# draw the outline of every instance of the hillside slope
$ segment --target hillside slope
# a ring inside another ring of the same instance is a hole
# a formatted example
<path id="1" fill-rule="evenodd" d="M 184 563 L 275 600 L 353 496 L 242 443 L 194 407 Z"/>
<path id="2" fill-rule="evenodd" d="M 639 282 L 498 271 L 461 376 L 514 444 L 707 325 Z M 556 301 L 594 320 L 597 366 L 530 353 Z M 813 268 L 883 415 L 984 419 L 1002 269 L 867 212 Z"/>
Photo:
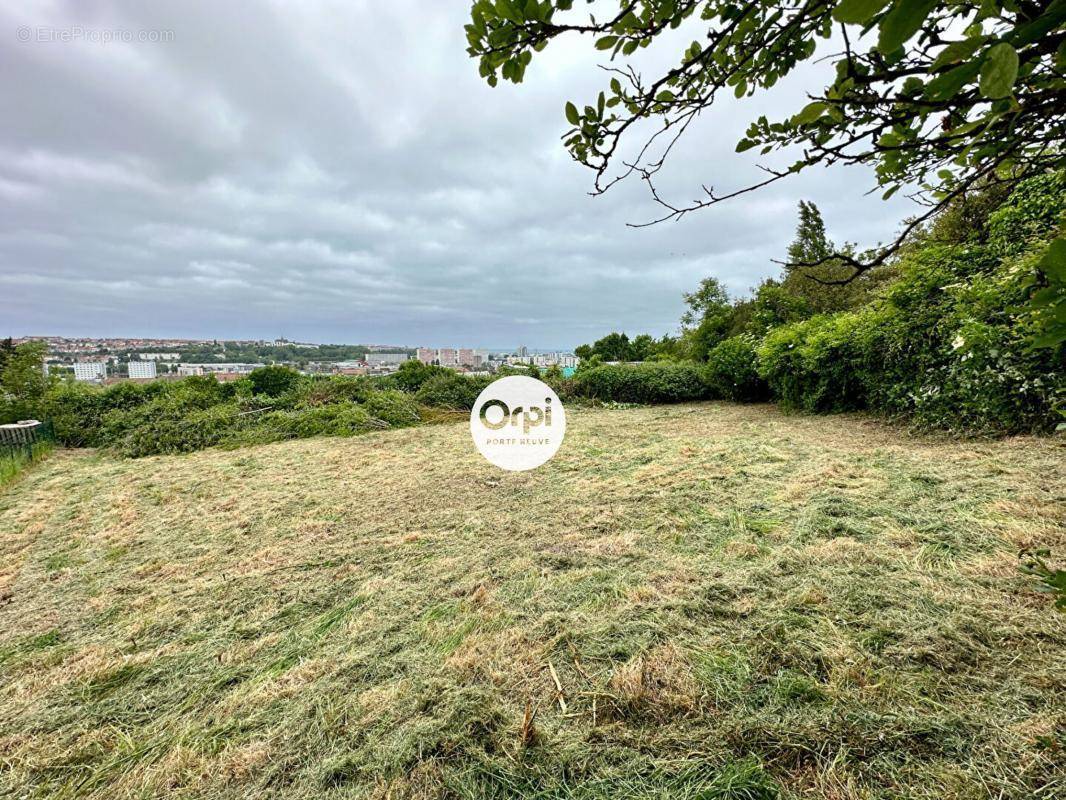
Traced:
<path id="1" fill-rule="evenodd" d="M 1066 729 L 1066 627 L 1016 567 L 1021 546 L 1066 547 L 1061 441 L 1028 439 L 970 443 L 919 439 L 864 417 L 788 417 L 769 407 L 696 405 L 571 413 L 566 442 L 553 462 L 528 474 L 504 474 L 480 459 L 463 424 L 129 461 L 62 451 L 0 493 L 0 784 L 19 797 L 733 797 L 1053 797 L 1066 792 L 1063 761 L 1040 742 Z"/>

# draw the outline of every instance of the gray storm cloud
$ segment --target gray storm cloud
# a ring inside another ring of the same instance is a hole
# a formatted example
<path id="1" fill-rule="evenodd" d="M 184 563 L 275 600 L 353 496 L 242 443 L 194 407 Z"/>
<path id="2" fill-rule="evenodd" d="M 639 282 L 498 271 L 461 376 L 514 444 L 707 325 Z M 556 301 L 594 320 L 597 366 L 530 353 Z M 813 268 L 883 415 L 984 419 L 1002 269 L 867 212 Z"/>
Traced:
<path id="1" fill-rule="evenodd" d="M 587 43 L 569 43 L 543 52 L 520 87 L 487 88 L 465 53 L 466 3 L 394 2 L 264 3 L 23 2 L 0 9 L 0 278 L 0 334 L 211 336 L 444 345 L 570 347 L 614 329 L 661 334 L 676 328 L 682 292 L 712 274 L 738 295 L 772 273 L 792 234 L 798 198 L 812 199 L 823 208 L 832 237 L 870 244 L 888 237 L 908 210 L 907 201 L 863 197 L 873 178 L 857 170 L 815 173 L 670 224 L 636 230 L 625 226 L 655 216 L 651 200 L 637 182 L 590 198 L 591 174 L 571 161 L 560 144 L 565 100 L 593 97 L 603 76 Z M 802 106 L 811 70 L 748 102 L 730 102 L 693 129 L 665 179 L 665 188 L 681 201 L 696 196 L 700 183 L 734 187 L 756 176 L 755 162 L 732 151 L 748 121 L 761 113 L 782 116 Z M 84 31 L 130 31 L 133 41 L 88 39 Z M 77 31 L 83 36 L 51 41 L 37 31 Z M 141 32 L 167 32 L 166 41 L 139 41 Z M 666 64 L 674 54 L 665 49 L 648 57 Z"/>

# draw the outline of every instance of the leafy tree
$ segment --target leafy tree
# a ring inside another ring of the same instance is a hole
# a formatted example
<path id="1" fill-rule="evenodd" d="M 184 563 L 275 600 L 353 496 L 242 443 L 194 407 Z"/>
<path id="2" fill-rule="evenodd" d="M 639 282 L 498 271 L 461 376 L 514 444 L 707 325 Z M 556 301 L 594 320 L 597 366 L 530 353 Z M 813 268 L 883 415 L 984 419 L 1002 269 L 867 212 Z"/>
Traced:
<path id="1" fill-rule="evenodd" d="M 914 239 L 927 238 L 937 243 L 974 245 L 988 243 L 990 215 L 1006 201 L 1010 194 L 1009 188 L 1001 184 L 993 184 L 986 186 L 982 185 L 954 199 L 931 224 L 925 238 L 921 235 L 927 232 L 921 232 Z"/>
<path id="2" fill-rule="evenodd" d="M 820 210 L 813 202 L 803 200 L 799 201 L 799 218 L 795 238 L 788 248 L 788 264 L 816 263 L 824 262 L 834 254 L 834 247 L 827 236 L 824 222 Z"/>
<path id="3" fill-rule="evenodd" d="M 0 343 L 0 381 L 2 381 L 2 376 L 7 363 L 15 355 L 15 347 L 11 337 L 8 337 Z"/>
<path id="4" fill-rule="evenodd" d="M 256 369 L 249 373 L 248 378 L 253 388 L 253 393 L 274 397 L 278 397 L 293 388 L 301 381 L 302 377 L 299 372 L 287 367 L 274 365 Z"/>
<path id="5" fill-rule="evenodd" d="M 708 316 L 717 314 L 730 305 L 728 294 L 717 278 L 709 277 L 703 279 L 696 291 L 689 293 L 684 293 L 683 297 L 688 309 L 683 315 L 681 320 L 683 326 L 692 326 L 697 324 Z"/>
<path id="6" fill-rule="evenodd" d="M 5 353 L 4 367 L 0 377 L 0 404 L 6 406 L 3 415 L 14 419 L 28 417 L 38 413 L 50 383 L 44 372 L 43 360 L 47 354 L 47 344 L 34 341 L 21 344 Z"/>
<path id="7" fill-rule="evenodd" d="M 628 361 L 644 361 L 654 354 L 656 349 L 656 343 L 654 338 L 647 334 L 640 334 L 633 338 L 630 344 Z"/>
<path id="8" fill-rule="evenodd" d="M 600 355 L 604 361 L 630 361 L 630 342 L 628 336 L 624 333 L 613 332 L 597 340 L 592 347 L 593 352 Z"/>
<path id="9" fill-rule="evenodd" d="M 387 381 L 405 391 L 414 392 L 430 379 L 436 376 L 450 372 L 450 370 L 434 365 L 425 364 L 414 358 L 401 363 L 397 372 L 388 377 Z"/>
<path id="10" fill-rule="evenodd" d="M 853 248 L 850 243 L 838 248 L 827 236 L 824 222 L 818 207 L 812 202 L 800 200 L 797 227 L 794 240 L 788 247 L 784 278 L 781 282 L 781 290 L 798 300 L 780 321 L 791 321 L 815 313 L 831 313 L 850 309 L 870 300 L 870 290 L 887 277 L 886 267 L 880 267 L 851 280 L 852 270 L 834 254 L 841 253 L 853 254 Z M 806 306 L 809 313 L 797 316 L 800 304 Z"/>
<path id="11" fill-rule="evenodd" d="M 730 332 L 733 310 L 728 295 L 717 278 L 709 277 L 702 280 L 697 290 L 683 295 L 685 302 L 688 307 L 681 320 L 683 329 L 682 338 L 684 350 L 688 358 L 699 361 L 705 360 L 709 351 L 726 338 Z"/>
<path id="12" fill-rule="evenodd" d="M 596 357 L 601 361 L 638 361 L 659 360 L 677 355 L 677 341 L 666 334 L 658 340 L 648 334 L 640 334 L 630 340 L 627 334 L 612 332 L 593 343 L 579 346 L 573 351 L 584 363 Z"/>
<path id="13" fill-rule="evenodd" d="M 683 355 L 680 339 L 669 335 L 664 335 L 655 343 L 654 352 L 645 360 L 658 361 L 673 361 L 681 359 Z"/>
<path id="14" fill-rule="evenodd" d="M 748 331 L 761 336 L 773 328 L 808 318 L 812 315 L 810 303 L 802 296 L 792 292 L 778 281 L 769 279 L 759 286 L 753 300 Z"/>
<path id="15" fill-rule="evenodd" d="M 566 102 L 565 116 L 571 127 L 564 140 L 573 158 L 595 171 L 595 193 L 634 175 L 646 181 L 663 214 L 648 224 L 684 215 L 794 175 L 817 165 L 860 164 L 873 166 L 886 199 L 904 185 L 917 186 L 927 209 L 906 224 L 896 241 L 864 258 L 842 251 L 831 255 L 852 270 L 845 280 L 886 261 L 918 226 L 978 182 L 1011 184 L 1066 163 L 1061 144 L 1066 138 L 1066 0 L 985 0 L 979 4 L 938 0 L 587 0 L 596 13 L 585 16 L 574 9 L 575 0 L 476 0 L 466 29 L 470 54 L 480 60 L 480 74 L 493 86 L 502 78 L 519 84 L 537 52 L 564 35 L 588 36 L 610 61 L 607 87 L 587 103 Z M 754 184 L 720 192 L 711 187 L 694 203 L 677 204 L 663 197 L 653 182 L 675 143 L 724 94 L 743 99 L 772 86 L 814 56 L 820 40 L 830 41 L 834 77 L 828 85 L 808 87 L 809 103 L 776 121 L 760 116 L 737 145 L 737 151 L 794 148 L 802 154 L 785 169 L 767 168 L 767 176 Z M 677 42 L 677 29 L 692 30 L 673 68 L 645 77 L 628 59 L 639 49 L 664 41 Z M 646 138 L 628 143 L 645 131 L 644 120 L 655 121 Z"/>
<path id="16" fill-rule="evenodd" d="M 575 372 L 582 373 L 603 365 L 603 360 L 601 356 L 597 354 L 593 354 L 587 358 L 582 357 Z"/>

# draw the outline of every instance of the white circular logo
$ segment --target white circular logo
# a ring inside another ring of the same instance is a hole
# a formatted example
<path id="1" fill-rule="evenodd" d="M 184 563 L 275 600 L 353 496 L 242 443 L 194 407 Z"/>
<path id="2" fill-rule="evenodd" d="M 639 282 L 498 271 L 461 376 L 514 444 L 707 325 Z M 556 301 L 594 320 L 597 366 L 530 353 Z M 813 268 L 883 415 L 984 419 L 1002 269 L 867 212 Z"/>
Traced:
<path id="1" fill-rule="evenodd" d="M 482 391 L 473 406 L 470 419 L 471 434 L 477 448 L 486 459 L 495 465 L 509 471 L 524 471 L 540 466 L 553 457 L 562 442 L 566 427 L 565 413 L 559 398 L 551 388 L 540 380 L 524 376 L 509 376 L 493 382 Z"/>

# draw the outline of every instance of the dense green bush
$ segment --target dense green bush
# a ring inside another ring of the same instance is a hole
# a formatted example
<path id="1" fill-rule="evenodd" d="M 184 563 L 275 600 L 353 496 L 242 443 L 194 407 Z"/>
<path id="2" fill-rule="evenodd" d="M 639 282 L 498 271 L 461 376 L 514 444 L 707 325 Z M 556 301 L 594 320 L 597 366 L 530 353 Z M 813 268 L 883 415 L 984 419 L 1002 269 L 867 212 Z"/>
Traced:
<path id="1" fill-rule="evenodd" d="M 397 390 L 383 390 L 373 392 L 366 396 L 363 406 L 372 417 L 394 427 L 404 427 L 418 424 L 422 420 L 418 404 L 411 395 Z"/>
<path id="2" fill-rule="evenodd" d="M 413 393 L 418 391 L 422 385 L 432 378 L 443 375 L 455 374 L 453 370 L 434 365 L 427 365 L 415 359 L 411 359 L 402 363 L 398 371 L 390 375 L 375 379 L 376 385 L 383 389 L 396 389 Z"/>
<path id="3" fill-rule="evenodd" d="M 57 440 L 66 446 L 98 446 L 107 443 L 101 439 L 101 427 L 107 414 L 135 409 L 182 390 L 203 400 L 196 407 L 204 408 L 217 402 L 222 398 L 217 391 L 217 383 L 212 377 L 208 385 L 203 379 L 188 385 L 183 382 L 171 384 L 160 381 L 145 383 L 121 383 L 102 388 L 95 387 L 80 383 L 57 383 L 47 391 L 38 414 L 52 420 Z"/>
<path id="4" fill-rule="evenodd" d="M 470 410 L 480 393 L 493 379 L 485 377 L 468 377 L 450 370 L 431 378 L 421 385 L 415 395 L 418 401 L 426 405 L 442 408 L 458 410 Z"/>
<path id="5" fill-rule="evenodd" d="M 1066 206 L 1066 172 L 1056 172 L 1030 179 L 1019 185 L 1007 201 L 989 216 L 989 242 L 993 252 L 1000 256 L 1015 256 L 1021 254 L 1034 244 L 1052 238 L 1054 231 L 1066 221 L 1063 217 Z"/>
<path id="6" fill-rule="evenodd" d="M 74 447 L 95 446 L 99 445 L 98 434 L 102 418 L 106 410 L 102 392 L 94 387 L 79 383 L 62 383 L 51 389 L 46 395 L 42 405 L 41 415 L 52 421 L 56 439 L 64 445 Z"/>
<path id="7" fill-rule="evenodd" d="M 320 436 L 350 436 L 387 426 L 373 418 L 365 408 L 352 403 L 341 403 L 296 411 L 277 411 L 268 413 L 256 420 L 249 430 L 260 440 L 266 440 Z"/>
<path id="8" fill-rule="evenodd" d="M 867 402 L 867 385 L 865 379 L 871 366 L 867 335 L 877 323 L 875 315 L 866 310 L 817 317 L 775 329 L 766 336 L 758 351 L 759 373 L 767 382 L 776 398 L 786 407 L 822 412 L 845 411 L 863 408 Z"/>
<path id="9" fill-rule="evenodd" d="M 176 382 L 165 385 L 165 393 L 180 393 L 199 396 L 206 403 L 213 403 L 231 399 L 236 395 L 239 382 L 220 383 L 214 375 L 203 375 L 199 376 L 190 376 Z"/>
<path id="10" fill-rule="evenodd" d="M 360 402 L 366 400 L 374 388 L 369 378 L 358 376 L 338 375 L 329 377 L 316 378 L 305 383 L 300 394 L 299 401 L 300 406 L 311 407 L 346 402 Z"/>
<path id="11" fill-rule="evenodd" d="M 117 453 L 129 457 L 190 452 L 220 444 L 240 423 L 239 408 L 233 404 L 221 404 L 200 409 L 193 408 L 177 403 L 166 403 L 154 408 L 155 413 L 145 413 L 145 406 L 137 410 L 137 424 L 130 424 L 125 418 L 121 427 L 116 420 L 109 420 L 106 430 L 115 434 L 108 441 L 108 446 Z"/>
<path id="12" fill-rule="evenodd" d="M 1063 376 L 1064 348 L 1035 349 L 1028 346 L 1029 335 L 1019 314 L 1025 300 L 1024 280 L 1036 253 L 999 262 L 984 248 L 936 245 L 908 255 L 900 265 L 900 277 L 882 300 L 856 312 L 819 317 L 771 330 L 759 348 L 759 371 L 783 405 L 810 411 L 837 411 L 866 408 L 909 417 L 922 427 L 981 433 L 1010 433 L 1048 430 L 1055 424 L 1054 408 L 1066 398 Z"/>
<path id="13" fill-rule="evenodd" d="M 293 369 L 284 366 L 272 365 L 253 370 L 247 377 L 254 393 L 271 397 L 279 397 L 295 389 L 304 379 L 300 373 Z"/>
<path id="14" fill-rule="evenodd" d="M 702 368 L 694 363 L 667 363 L 663 362 L 626 365 L 604 365 L 578 372 L 574 379 L 574 390 L 579 395 L 602 401 L 645 403 L 670 403 L 706 399 L 713 395 Z"/>
<path id="15" fill-rule="evenodd" d="M 759 348 L 759 371 L 783 405 L 814 411 L 831 411 L 865 408 L 907 417 L 923 427 L 978 433 L 1048 432 L 1058 420 L 1055 411 L 1066 403 L 1066 347 L 1032 347 L 1035 331 L 1026 307 L 1037 262 L 1066 210 L 1066 177 L 1055 173 L 1027 181 L 987 217 L 987 245 L 978 238 L 957 237 L 963 244 L 944 244 L 936 239 L 919 241 L 906 252 L 897 267 L 897 278 L 876 301 L 856 312 L 820 317 L 770 330 Z"/>
<path id="16" fill-rule="evenodd" d="M 879 332 L 875 354 L 883 364 L 871 385 L 871 408 L 908 414 L 923 427 L 982 433 L 1012 433 L 1050 430 L 1055 424 L 1054 409 L 1066 400 L 1066 347 L 1031 348 L 1032 331 L 1023 312 L 1027 296 L 1026 278 L 1036 263 L 1038 247 L 1028 252 L 977 271 L 963 262 L 984 261 L 978 253 L 964 253 L 936 264 L 913 258 L 906 264 L 903 278 L 888 298 L 885 323 Z M 942 288 L 920 309 L 913 303 L 902 305 L 900 297 L 914 298 L 907 290 L 933 269 L 942 275 Z M 941 274 L 954 265 L 955 275 Z"/>
<path id="17" fill-rule="evenodd" d="M 184 387 L 179 383 L 150 401 L 128 408 L 117 408 L 104 412 L 95 424 L 93 442 L 128 457 L 188 452 L 216 445 L 233 446 L 315 436 L 349 436 L 373 430 L 419 424 L 422 420 L 418 403 L 411 395 L 397 390 L 375 390 L 351 379 L 335 379 L 337 383 L 335 395 L 343 399 L 332 403 L 320 402 L 331 393 L 315 386 L 297 407 L 284 401 L 293 391 L 288 392 L 280 399 L 262 395 L 244 395 L 222 402 L 211 392 L 202 391 L 203 386 Z M 78 399 L 92 398 L 99 406 L 103 391 L 76 387 L 70 394 Z M 360 404 L 342 398 L 357 394 L 364 401 Z"/>
<path id="18" fill-rule="evenodd" d="M 765 381 L 759 375 L 757 369 L 758 358 L 755 338 L 748 336 L 735 336 L 720 343 L 709 352 L 705 375 L 710 391 L 714 396 L 741 402 L 765 400 L 768 395 L 768 388 Z"/>

